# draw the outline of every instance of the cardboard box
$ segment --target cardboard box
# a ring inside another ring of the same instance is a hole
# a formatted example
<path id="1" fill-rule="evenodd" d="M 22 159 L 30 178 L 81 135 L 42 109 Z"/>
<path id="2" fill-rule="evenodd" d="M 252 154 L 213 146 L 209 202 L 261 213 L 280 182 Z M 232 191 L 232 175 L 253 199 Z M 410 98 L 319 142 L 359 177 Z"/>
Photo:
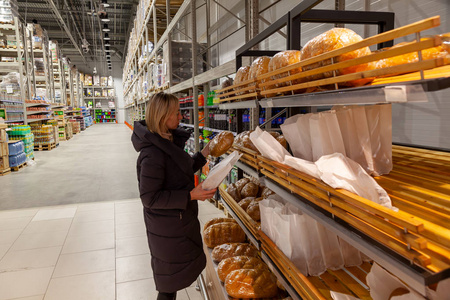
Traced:
<path id="1" fill-rule="evenodd" d="M 0 170 L 3 170 L 9 168 L 9 157 L 7 156 L 0 156 Z"/>

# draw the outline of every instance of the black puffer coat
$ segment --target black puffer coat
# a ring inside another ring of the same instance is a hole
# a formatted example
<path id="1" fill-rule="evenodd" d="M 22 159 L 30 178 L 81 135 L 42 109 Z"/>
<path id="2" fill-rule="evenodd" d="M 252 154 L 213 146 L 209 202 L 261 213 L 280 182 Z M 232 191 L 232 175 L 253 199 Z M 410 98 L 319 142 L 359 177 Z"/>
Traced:
<path id="1" fill-rule="evenodd" d="M 190 286 L 206 266 L 206 257 L 204 253 L 198 218 L 198 202 L 190 200 L 190 192 L 194 187 L 194 173 L 205 164 L 206 160 L 201 153 L 197 153 L 192 157 L 183 150 L 185 143 L 189 137 L 189 133 L 179 128 L 172 132 L 174 141 L 170 141 L 150 132 L 146 126 L 145 121 L 134 122 L 134 131 L 132 137 L 132 141 L 136 151 L 140 152 L 137 162 L 137 173 L 139 184 L 140 197 L 144 207 L 144 216 L 147 232 L 149 246 L 152 258 L 151 263 L 157 290 L 161 292 L 174 292 Z"/>

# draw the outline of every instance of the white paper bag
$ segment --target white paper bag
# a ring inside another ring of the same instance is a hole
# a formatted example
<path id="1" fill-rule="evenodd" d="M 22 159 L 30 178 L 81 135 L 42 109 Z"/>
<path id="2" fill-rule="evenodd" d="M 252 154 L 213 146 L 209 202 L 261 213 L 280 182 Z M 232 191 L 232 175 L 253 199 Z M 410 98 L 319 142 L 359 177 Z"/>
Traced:
<path id="1" fill-rule="evenodd" d="M 333 300 L 358 300 L 360 299 L 353 296 L 346 294 L 336 292 L 331 290 L 330 293 Z"/>
<path id="2" fill-rule="evenodd" d="M 308 114 L 299 114 L 285 120 L 285 122 L 280 127 L 282 131 L 283 135 L 290 146 L 290 148 L 295 157 L 298 157 L 312 162 L 312 158 L 311 139 L 310 133 L 309 118 L 313 115 L 310 113 Z"/>
<path id="3" fill-rule="evenodd" d="M 323 156 L 315 163 L 321 173 L 321 179 L 333 188 L 341 188 L 347 190 L 381 205 L 394 210 L 399 210 L 392 206 L 390 198 L 384 189 L 369 175 L 365 171 L 359 164 L 346 157 L 339 153 L 335 153 L 335 154 Z"/>
<path id="4" fill-rule="evenodd" d="M 322 256 L 327 269 L 337 270 L 342 268 L 344 265 L 344 260 L 342 256 L 338 239 L 338 236 L 334 233 L 328 230 L 322 225 L 317 222 L 316 223 L 319 240 L 321 245 Z"/>
<path id="5" fill-rule="evenodd" d="M 365 108 L 361 106 L 351 106 L 353 118 L 353 122 L 357 132 L 358 140 L 354 142 L 360 145 L 364 154 L 365 162 L 360 163 L 367 172 L 368 174 L 372 174 L 374 169 L 373 163 L 372 150 L 370 135 L 369 129 L 367 123 L 367 118 Z"/>
<path id="6" fill-rule="evenodd" d="M 346 155 L 344 144 L 339 125 L 336 115 L 335 111 L 326 111 L 313 115 L 310 119 L 310 131 L 312 146 L 313 161 L 318 160 L 321 156 L 331 154 L 337 152 Z"/>
<path id="7" fill-rule="evenodd" d="M 367 284 L 370 289 L 370 295 L 373 300 L 385 300 L 389 299 L 396 300 L 421 300 L 425 298 L 415 292 L 405 285 L 398 279 L 381 267 L 376 263 L 374 263 L 371 269 L 366 278 Z M 408 290 L 410 293 L 400 296 L 390 297 L 393 291 L 400 288 Z"/>
<path id="8" fill-rule="evenodd" d="M 345 266 L 349 267 L 352 266 L 357 266 L 361 265 L 363 261 L 362 262 L 361 252 L 341 238 L 338 238 L 341 251 L 344 261 Z"/>
<path id="9" fill-rule="evenodd" d="M 307 174 L 313 177 L 320 179 L 320 172 L 318 168 L 315 163 L 298 158 L 290 156 L 286 156 L 284 161 L 284 165 L 285 164 L 299 171 Z"/>
<path id="10" fill-rule="evenodd" d="M 309 242 L 302 239 L 302 235 L 298 233 L 300 229 L 301 225 L 301 219 L 303 214 L 300 209 L 289 203 L 287 203 L 285 207 L 287 211 L 287 215 L 289 216 L 290 228 L 290 242 L 292 250 L 290 259 L 292 262 L 303 275 L 307 276 L 308 273 L 306 256 L 304 252 L 303 244 Z"/>
<path id="11" fill-rule="evenodd" d="M 234 165 L 239 159 L 242 155 L 235 151 L 232 153 L 218 164 L 211 169 L 207 177 L 203 183 L 203 189 L 210 190 L 218 187 L 223 180 L 231 170 Z"/>
<path id="12" fill-rule="evenodd" d="M 302 240 L 309 241 L 302 244 L 303 249 L 307 262 L 308 274 L 312 276 L 317 276 L 321 274 L 326 271 L 326 267 L 322 256 L 321 247 L 317 232 L 316 221 L 307 215 L 303 214 L 299 221 L 301 224 L 301 230 L 299 230 Z"/>
<path id="13" fill-rule="evenodd" d="M 268 199 L 264 199 L 259 201 L 261 220 L 261 230 L 273 241 L 275 241 L 276 236 L 275 236 L 273 220 L 273 216 L 275 212 L 281 212 L 284 205 L 280 202 L 269 197 Z"/>
<path id="14" fill-rule="evenodd" d="M 250 135 L 250 138 L 252 142 L 258 150 L 263 156 L 278 162 L 282 163 L 286 155 L 290 156 L 289 152 L 271 135 L 267 132 L 262 131 L 258 126 Z"/>
<path id="15" fill-rule="evenodd" d="M 392 154 L 392 109 L 391 104 L 382 104 L 378 105 L 365 106 L 367 119 L 371 142 L 373 162 L 373 175 L 378 176 L 389 173 L 393 169 Z"/>

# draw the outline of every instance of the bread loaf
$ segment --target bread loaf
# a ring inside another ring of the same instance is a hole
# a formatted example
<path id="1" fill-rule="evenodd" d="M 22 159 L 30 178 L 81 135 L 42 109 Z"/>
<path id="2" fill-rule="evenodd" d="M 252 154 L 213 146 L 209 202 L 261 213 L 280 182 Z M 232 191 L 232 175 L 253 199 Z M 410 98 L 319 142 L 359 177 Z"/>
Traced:
<path id="1" fill-rule="evenodd" d="M 259 222 L 260 222 L 260 212 L 259 201 L 260 201 L 264 198 L 256 198 L 249 204 L 246 210 L 247 213 L 254 221 Z"/>
<path id="2" fill-rule="evenodd" d="M 287 148 L 287 142 L 284 136 L 282 135 L 278 136 L 276 139 L 286 150 Z"/>
<path id="3" fill-rule="evenodd" d="M 240 189 L 237 188 L 235 183 L 228 185 L 226 192 L 237 202 L 241 201 L 242 197 L 241 199 Z"/>
<path id="4" fill-rule="evenodd" d="M 249 205 L 255 198 L 256 197 L 248 197 L 244 199 L 243 199 L 239 202 L 238 203 L 239 206 L 245 211 L 246 211 Z"/>
<path id="5" fill-rule="evenodd" d="M 249 178 L 242 178 L 237 181 L 236 181 L 235 185 L 238 190 L 241 191 L 244 186 L 251 181 L 250 180 Z"/>
<path id="6" fill-rule="evenodd" d="M 229 131 L 222 131 L 217 135 L 213 138 L 209 144 L 210 154 L 211 156 L 218 157 L 222 155 L 228 151 L 232 145 L 234 141 L 234 135 Z"/>
<path id="7" fill-rule="evenodd" d="M 286 51 L 279 52 L 273 56 L 269 64 L 269 72 L 271 72 L 287 66 L 293 64 L 300 62 L 300 51 L 296 50 L 288 50 Z M 286 77 L 292 75 L 300 73 L 303 69 L 300 67 L 283 73 L 272 76 L 274 80 Z M 296 79 L 289 82 L 289 81 L 278 83 L 277 82 L 276 87 L 281 87 L 301 83 L 301 79 Z"/>
<path id="8" fill-rule="evenodd" d="M 271 58 L 266 56 L 262 56 L 254 60 L 251 66 L 250 67 L 250 71 L 249 79 L 256 79 L 256 77 L 269 72 L 269 64 L 271 60 Z M 272 85 L 270 85 L 262 88 L 262 90 L 272 89 L 276 86 Z M 259 85 L 259 83 L 263 83 L 267 81 L 267 79 L 263 79 L 263 80 L 257 82 Z M 269 94 L 271 95 L 266 95 L 267 97 L 271 97 L 275 95 L 276 94 Z"/>
<path id="9" fill-rule="evenodd" d="M 234 80 L 234 84 L 237 85 L 249 79 L 250 66 L 242 66 L 244 67 L 240 67 L 237 72 Z M 236 88 L 234 89 L 237 90 L 247 87 L 247 85 L 243 85 Z M 241 95 L 249 92 L 247 91 L 243 92 L 236 92 L 237 95 Z"/>
<path id="10" fill-rule="evenodd" d="M 308 41 L 301 51 L 300 59 L 303 61 L 309 58 L 356 43 L 362 40 L 362 38 L 352 30 L 345 28 L 334 28 Z M 359 49 L 340 55 L 334 59 L 335 63 L 344 61 L 372 54 L 368 47 L 364 47 Z M 367 63 L 337 70 L 336 75 L 342 75 L 374 69 L 376 65 L 373 63 Z M 328 65 L 332 63 L 331 58 L 326 60 L 302 67 L 304 72 L 305 71 Z M 346 86 L 360 86 L 372 81 L 374 79 L 368 78 L 342 83 L 339 85 Z M 316 80 L 333 76 L 333 72 L 331 71 L 305 77 L 309 81 Z"/>
<path id="11" fill-rule="evenodd" d="M 256 152 L 259 153 L 258 149 L 256 147 L 253 143 L 250 138 L 250 131 L 249 134 L 242 137 L 242 141 L 243 147 L 247 148 Z"/>
<path id="12" fill-rule="evenodd" d="M 391 67 L 403 64 L 411 63 L 419 61 L 418 52 L 412 52 L 401 55 L 380 60 L 376 62 L 376 69 L 382 68 Z M 422 50 L 422 60 L 435 59 L 433 58 L 443 57 L 448 54 L 441 45 L 436 47 L 434 47 Z M 404 46 L 412 42 L 403 42 L 405 43 L 400 43 L 392 47 L 393 48 Z"/>
<path id="13" fill-rule="evenodd" d="M 219 218 L 214 218 L 208 221 L 204 226 L 204 231 L 210 226 L 214 224 L 225 222 L 228 222 L 237 223 L 236 220 L 232 219 L 234 218 L 217 217 Z"/>
<path id="14" fill-rule="evenodd" d="M 223 222 L 221 223 L 213 224 L 206 229 L 204 233 L 204 242 L 209 248 L 213 248 L 218 245 L 225 243 L 240 242 L 244 242 L 246 238 L 245 232 L 241 228 L 238 224 L 230 222 Z"/>
<path id="15" fill-rule="evenodd" d="M 238 269 L 240 270 L 235 270 L 229 273 L 225 280 L 225 287 L 229 296 L 240 299 L 243 298 L 271 298 L 277 296 L 278 292 L 278 288 L 276 282 L 276 278 L 269 270 L 259 271 L 259 272 L 253 269 Z"/>
<path id="16" fill-rule="evenodd" d="M 264 187 L 262 192 L 261 197 L 266 198 L 268 198 L 270 195 L 275 194 L 274 192 L 267 187 Z"/>
<path id="17" fill-rule="evenodd" d="M 227 258 L 237 256 L 246 256 L 257 257 L 258 253 L 257 249 L 252 245 L 248 243 L 225 243 L 215 247 L 212 252 L 211 255 L 214 262 L 219 262 Z"/>
<path id="18" fill-rule="evenodd" d="M 258 195 L 259 187 L 258 185 L 252 182 L 248 182 L 242 189 L 241 192 L 241 196 L 242 198 L 251 197 L 255 197 Z"/>
<path id="19" fill-rule="evenodd" d="M 224 282 L 228 274 L 235 270 L 244 269 L 254 269 L 258 272 L 260 272 L 268 269 L 267 265 L 262 261 L 259 258 L 247 256 L 237 256 L 229 258 L 223 260 L 219 263 L 217 271 L 220 281 Z"/>

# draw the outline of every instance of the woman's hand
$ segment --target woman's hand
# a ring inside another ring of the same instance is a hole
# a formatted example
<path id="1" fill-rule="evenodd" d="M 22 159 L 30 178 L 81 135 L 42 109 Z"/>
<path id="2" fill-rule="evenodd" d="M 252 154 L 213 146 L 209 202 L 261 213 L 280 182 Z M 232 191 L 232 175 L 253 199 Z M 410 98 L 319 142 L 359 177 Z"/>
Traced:
<path id="1" fill-rule="evenodd" d="M 202 155 L 206 158 L 210 153 L 210 151 L 209 147 L 211 140 L 201 151 Z"/>
<path id="2" fill-rule="evenodd" d="M 201 183 L 190 192 L 191 200 L 199 200 L 203 201 L 207 199 L 209 199 L 213 197 L 217 189 L 209 190 L 205 190 L 202 188 L 202 184 L 204 183 Z"/>

